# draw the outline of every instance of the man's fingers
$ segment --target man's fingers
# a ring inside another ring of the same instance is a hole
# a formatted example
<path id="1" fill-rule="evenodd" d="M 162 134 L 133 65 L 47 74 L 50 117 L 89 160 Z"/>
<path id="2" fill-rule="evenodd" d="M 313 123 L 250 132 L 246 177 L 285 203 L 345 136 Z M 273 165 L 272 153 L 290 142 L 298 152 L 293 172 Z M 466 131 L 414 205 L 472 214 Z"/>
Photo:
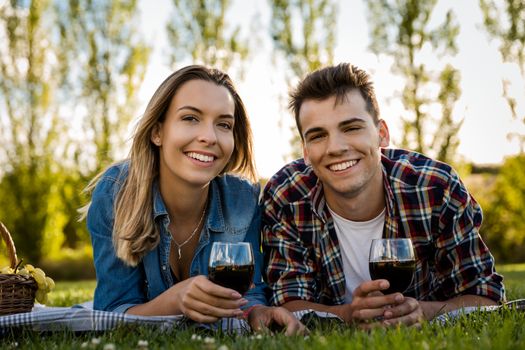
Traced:
<path id="1" fill-rule="evenodd" d="M 366 281 L 362 283 L 354 290 L 353 295 L 355 297 L 366 297 L 370 293 L 378 291 L 387 290 L 390 285 L 388 281 L 389 280 L 381 279 L 377 279 L 379 280 Z"/>
<path id="2" fill-rule="evenodd" d="M 353 319 L 358 320 L 364 321 L 367 320 L 372 320 L 377 318 L 381 318 L 383 317 L 383 313 L 385 312 L 383 308 L 378 308 L 376 309 L 363 309 L 354 311 L 352 315 Z"/>
<path id="3" fill-rule="evenodd" d="M 308 334 L 308 330 L 302 323 L 298 321 L 293 321 L 295 322 L 290 322 L 286 327 L 285 335 L 287 336 L 298 335 L 304 335 Z"/>
<path id="4" fill-rule="evenodd" d="M 411 313 L 415 310 L 416 310 L 419 305 L 417 301 L 414 299 L 410 298 L 406 298 L 404 302 L 398 305 L 392 306 L 391 308 L 385 309 L 383 316 L 386 318 L 384 319 L 390 319 L 400 317 L 404 315 L 407 315 Z"/>
<path id="5" fill-rule="evenodd" d="M 355 300 L 354 305 L 354 309 L 360 310 L 361 309 L 382 309 L 391 305 L 396 305 L 402 303 L 404 299 L 403 295 L 399 293 L 394 294 L 374 296 L 371 296 L 363 298 L 359 298 Z"/>

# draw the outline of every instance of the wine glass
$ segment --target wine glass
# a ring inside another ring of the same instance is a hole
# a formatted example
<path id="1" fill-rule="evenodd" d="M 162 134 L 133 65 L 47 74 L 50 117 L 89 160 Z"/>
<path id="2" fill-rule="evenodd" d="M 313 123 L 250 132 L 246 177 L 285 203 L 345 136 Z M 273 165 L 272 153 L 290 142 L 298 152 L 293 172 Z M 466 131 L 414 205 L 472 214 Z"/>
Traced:
<path id="1" fill-rule="evenodd" d="M 394 239 L 376 239 L 372 240 L 369 257 L 369 269 L 372 280 L 379 279 L 385 279 L 389 281 L 390 285 L 388 289 L 383 291 L 384 294 L 389 294 L 397 292 L 403 293 L 410 285 L 412 281 L 415 269 L 415 258 L 413 246 L 411 240 L 406 238 L 396 238 Z"/>
<path id="2" fill-rule="evenodd" d="M 242 295 L 249 290 L 253 280 L 254 270 L 254 259 L 251 244 L 247 242 L 238 242 L 234 243 L 228 242 L 214 242 L 212 245 L 208 268 L 208 276 L 209 280 L 224 287 L 234 289 Z"/>

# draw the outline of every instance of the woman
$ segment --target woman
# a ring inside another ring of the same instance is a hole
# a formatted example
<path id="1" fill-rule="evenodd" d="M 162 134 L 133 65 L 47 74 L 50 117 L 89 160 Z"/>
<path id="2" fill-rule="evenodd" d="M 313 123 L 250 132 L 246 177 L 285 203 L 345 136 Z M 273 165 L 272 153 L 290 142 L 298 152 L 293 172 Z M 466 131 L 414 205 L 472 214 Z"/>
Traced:
<path id="1" fill-rule="evenodd" d="M 244 106 L 229 77 L 220 71 L 199 66 L 188 66 L 172 74 L 157 89 L 136 129 L 129 159 L 112 166 L 92 181 L 87 189 L 92 191 L 92 200 L 87 209 L 87 224 L 92 240 L 97 278 L 94 302 L 95 309 L 142 315 L 185 315 L 196 322 L 207 323 L 216 322 L 219 318 L 248 316 L 249 325 L 256 330 L 273 323 L 286 327 L 288 334 L 302 333 L 305 327 L 283 308 L 267 307 L 261 275 L 262 257 L 259 251 L 259 235 L 260 215 L 257 204 L 259 188 L 245 179 L 228 173 L 236 173 L 255 180 L 255 173 L 250 126 Z M 205 278 L 212 241 L 243 241 L 252 243 L 256 267 L 254 287 L 243 296 L 233 290 L 215 284 Z"/>

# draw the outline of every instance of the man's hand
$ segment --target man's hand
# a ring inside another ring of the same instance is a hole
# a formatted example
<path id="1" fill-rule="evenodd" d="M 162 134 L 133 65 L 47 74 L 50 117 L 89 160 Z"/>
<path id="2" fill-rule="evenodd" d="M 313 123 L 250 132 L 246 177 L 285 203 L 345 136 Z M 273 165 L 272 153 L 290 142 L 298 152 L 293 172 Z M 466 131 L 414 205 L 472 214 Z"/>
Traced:
<path id="1" fill-rule="evenodd" d="M 383 317 L 386 309 L 393 304 L 400 304 L 404 299 L 401 293 L 387 295 L 383 295 L 381 291 L 388 289 L 390 283 L 386 280 L 375 280 L 373 281 L 367 281 L 362 283 L 354 290 L 351 304 L 338 305 L 330 307 L 329 312 L 333 313 L 343 319 L 346 323 L 369 324 L 377 321 Z"/>
<path id="2" fill-rule="evenodd" d="M 384 314 L 383 313 L 384 319 L 383 324 L 388 326 L 392 325 L 403 324 L 410 326 L 418 326 L 425 318 L 423 309 L 420 304 L 416 299 L 408 297 L 403 297 L 403 300 L 399 303 L 389 308 L 385 309 Z"/>
<path id="3" fill-rule="evenodd" d="M 304 325 L 289 311 L 282 307 L 271 307 L 260 305 L 256 305 L 251 311 L 248 316 L 248 321 L 253 331 L 259 331 L 270 328 L 274 324 L 285 329 L 285 335 L 289 336 L 292 335 L 305 335 L 308 331 Z"/>

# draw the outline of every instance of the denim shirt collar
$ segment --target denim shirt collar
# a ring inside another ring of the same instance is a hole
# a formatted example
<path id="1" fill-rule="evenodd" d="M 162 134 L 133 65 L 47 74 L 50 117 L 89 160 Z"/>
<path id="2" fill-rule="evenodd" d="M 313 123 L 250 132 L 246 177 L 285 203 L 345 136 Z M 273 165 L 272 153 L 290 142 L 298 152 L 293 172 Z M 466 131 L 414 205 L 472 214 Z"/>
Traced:
<path id="1" fill-rule="evenodd" d="M 213 180 L 211 180 L 209 189 L 208 212 L 205 227 L 214 232 L 225 232 L 225 222 L 223 213 L 223 209 L 221 205 L 221 195 L 217 183 Z M 161 195 L 158 180 L 155 180 L 152 187 L 153 207 L 153 215 L 154 221 L 158 221 L 158 218 L 168 216 L 168 213 Z"/>

